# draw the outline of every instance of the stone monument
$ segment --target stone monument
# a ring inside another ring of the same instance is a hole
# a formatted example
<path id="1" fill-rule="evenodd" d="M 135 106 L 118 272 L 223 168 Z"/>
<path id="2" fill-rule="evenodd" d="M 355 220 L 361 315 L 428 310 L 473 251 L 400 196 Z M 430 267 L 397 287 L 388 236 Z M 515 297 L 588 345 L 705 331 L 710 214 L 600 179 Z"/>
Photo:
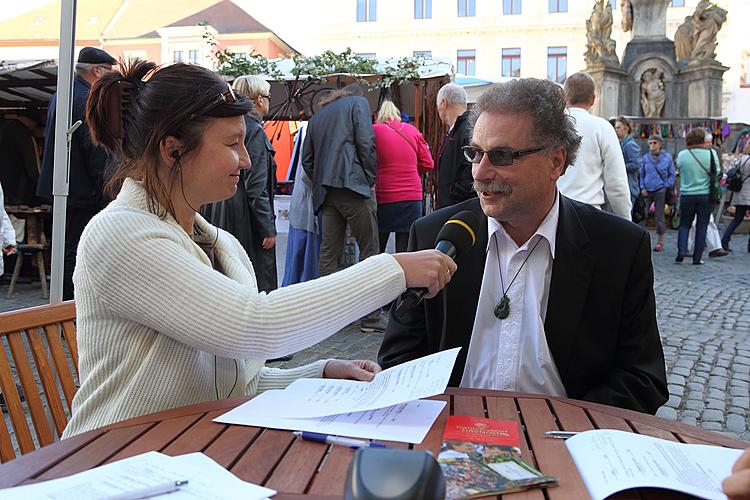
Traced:
<path id="1" fill-rule="evenodd" d="M 610 47 L 614 53 L 614 42 L 611 38 L 611 9 L 608 1 L 595 0 L 591 17 L 587 23 L 587 70 L 596 80 L 598 93 L 593 112 L 606 118 L 620 114 L 653 118 L 666 117 L 681 118 L 719 116 L 721 112 L 721 97 L 722 75 L 728 68 L 715 61 L 716 36 L 727 16 L 727 11 L 706 0 L 701 0 L 692 16 L 688 16 L 675 34 L 675 42 L 666 37 L 666 12 L 672 0 L 621 0 L 623 30 L 632 31 L 633 37 L 626 47 L 620 65 L 616 55 L 609 52 Z"/>

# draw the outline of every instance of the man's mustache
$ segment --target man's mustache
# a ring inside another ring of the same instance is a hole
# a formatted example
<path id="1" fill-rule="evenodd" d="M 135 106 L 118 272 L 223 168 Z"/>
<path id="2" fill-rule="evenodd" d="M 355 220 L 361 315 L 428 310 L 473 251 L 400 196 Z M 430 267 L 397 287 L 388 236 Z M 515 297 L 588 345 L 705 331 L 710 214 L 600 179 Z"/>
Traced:
<path id="1" fill-rule="evenodd" d="M 484 182 L 474 181 L 472 186 L 474 190 L 479 193 L 484 192 L 489 192 L 498 193 L 504 195 L 510 195 L 512 192 L 512 187 L 508 184 L 500 181 Z"/>

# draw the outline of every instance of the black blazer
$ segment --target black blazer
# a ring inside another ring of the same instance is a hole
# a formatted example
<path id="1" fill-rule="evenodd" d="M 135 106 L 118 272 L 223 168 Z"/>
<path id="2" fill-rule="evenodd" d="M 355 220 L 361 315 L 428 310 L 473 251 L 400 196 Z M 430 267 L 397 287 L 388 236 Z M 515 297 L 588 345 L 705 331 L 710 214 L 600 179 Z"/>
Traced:
<path id="1" fill-rule="evenodd" d="M 668 398 L 664 358 L 656 321 L 649 235 L 645 230 L 626 220 L 561 196 L 556 245 L 545 324 L 546 339 L 568 397 L 651 413 L 655 412 Z M 458 269 L 447 286 L 436 296 L 399 319 L 395 317 L 393 308 L 378 358 L 379 363 L 385 368 L 435 352 L 462 346 L 449 385 L 458 386 L 463 374 L 483 276 L 488 238 L 487 220 L 477 198 L 437 211 L 415 222 L 410 231 L 409 251 L 434 248 L 436 234 L 447 220 L 459 211 L 471 210 L 479 217 L 480 225 L 475 245 L 456 260 Z"/>
<path id="2" fill-rule="evenodd" d="M 437 206 L 443 208 L 476 197 L 476 193 L 473 189 L 472 164 L 465 158 L 462 148 L 469 144 L 472 134 L 469 119 L 470 112 L 467 111 L 458 117 L 453 127 L 445 136 L 438 153 L 437 178 Z"/>

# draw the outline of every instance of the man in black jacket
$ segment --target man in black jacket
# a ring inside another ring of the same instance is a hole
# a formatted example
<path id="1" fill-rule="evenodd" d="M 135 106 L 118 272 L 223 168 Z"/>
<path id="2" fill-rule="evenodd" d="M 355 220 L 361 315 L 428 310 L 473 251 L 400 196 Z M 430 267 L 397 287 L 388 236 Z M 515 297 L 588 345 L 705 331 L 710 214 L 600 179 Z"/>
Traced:
<path id="1" fill-rule="evenodd" d="M 475 122 L 468 157 L 473 163 L 474 186 L 480 197 L 438 211 L 417 221 L 411 228 L 409 250 L 433 248 L 437 232 L 457 211 L 470 210 L 480 221 L 475 244 L 456 260 L 458 269 L 447 286 L 433 298 L 400 316 L 392 312 L 378 359 L 385 368 L 441 350 L 462 346 L 449 384 L 571 397 L 650 413 L 654 413 L 667 399 L 665 364 L 656 320 L 649 233 L 633 223 L 559 195 L 555 182 L 574 161 L 580 144 L 574 124 L 565 111 L 564 91 L 547 80 L 523 79 L 493 86 L 478 101 L 471 117 Z"/>
<path id="2" fill-rule="evenodd" d="M 116 60 L 103 50 L 91 47 L 84 47 L 79 54 L 75 69 L 76 74 L 73 82 L 72 117 L 71 124 L 81 119 L 82 123 L 73 134 L 70 145 L 70 159 L 69 192 L 67 199 L 63 281 L 63 300 L 73 299 L 73 288 L 72 277 L 75 265 L 77 247 L 82 232 L 89 220 L 107 204 L 104 192 L 105 175 L 107 156 L 103 150 L 93 144 L 85 118 L 86 101 L 92 85 L 96 81 L 115 64 Z M 51 99 L 48 109 L 43 160 L 36 194 L 51 201 L 53 196 L 52 190 L 53 184 L 56 102 L 56 93 Z"/>
<path id="3" fill-rule="evenodd" d="M 464 156 L 462 148 L 468 144 L 471 137 L 467 107 L 467 94 L 463 87 L 453 83 L 445 84 L 439 91 L 437 98 L 437 108 L 440 119 L 448 130 L 440 147 L 438 154 L 437 174 L 438 178 L 437 205 L 440 209 L 477 196 L 472 187 L 471 164 Z"/>

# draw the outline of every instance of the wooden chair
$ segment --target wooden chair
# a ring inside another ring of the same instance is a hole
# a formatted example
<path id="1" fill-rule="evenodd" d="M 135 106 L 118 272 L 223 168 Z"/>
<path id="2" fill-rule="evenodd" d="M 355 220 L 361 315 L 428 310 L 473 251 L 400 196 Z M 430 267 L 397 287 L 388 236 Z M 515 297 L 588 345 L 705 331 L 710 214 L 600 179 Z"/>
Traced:
<path id="1" fill-rule="evenodd" d="M 0 388 L 14 433 L 10 433 L 5 421 L 5 414 L 0 420 L 0 462 L 6 462 L 16 458 L 13 440 L 22 454 L 28 453 L 39 447 L 50 444 L 60 437 L 67 424 L 73 397 L 77 390 L 78 354 L 75 321 L 76 313 L 74 301 L 68 301 L 59 304 L 34 307 L 0 314 Z M 32 421 L 36 440 L 32 436 L 32 432 L 27 417 Z M 42 405 L 42 395 L 46 400 L 48 411 Z M 70 360 L 66 355 L 64 343 L 67 344 Z M 18 391 L 19 385 L 24 398 L 25 403 Z"/>

